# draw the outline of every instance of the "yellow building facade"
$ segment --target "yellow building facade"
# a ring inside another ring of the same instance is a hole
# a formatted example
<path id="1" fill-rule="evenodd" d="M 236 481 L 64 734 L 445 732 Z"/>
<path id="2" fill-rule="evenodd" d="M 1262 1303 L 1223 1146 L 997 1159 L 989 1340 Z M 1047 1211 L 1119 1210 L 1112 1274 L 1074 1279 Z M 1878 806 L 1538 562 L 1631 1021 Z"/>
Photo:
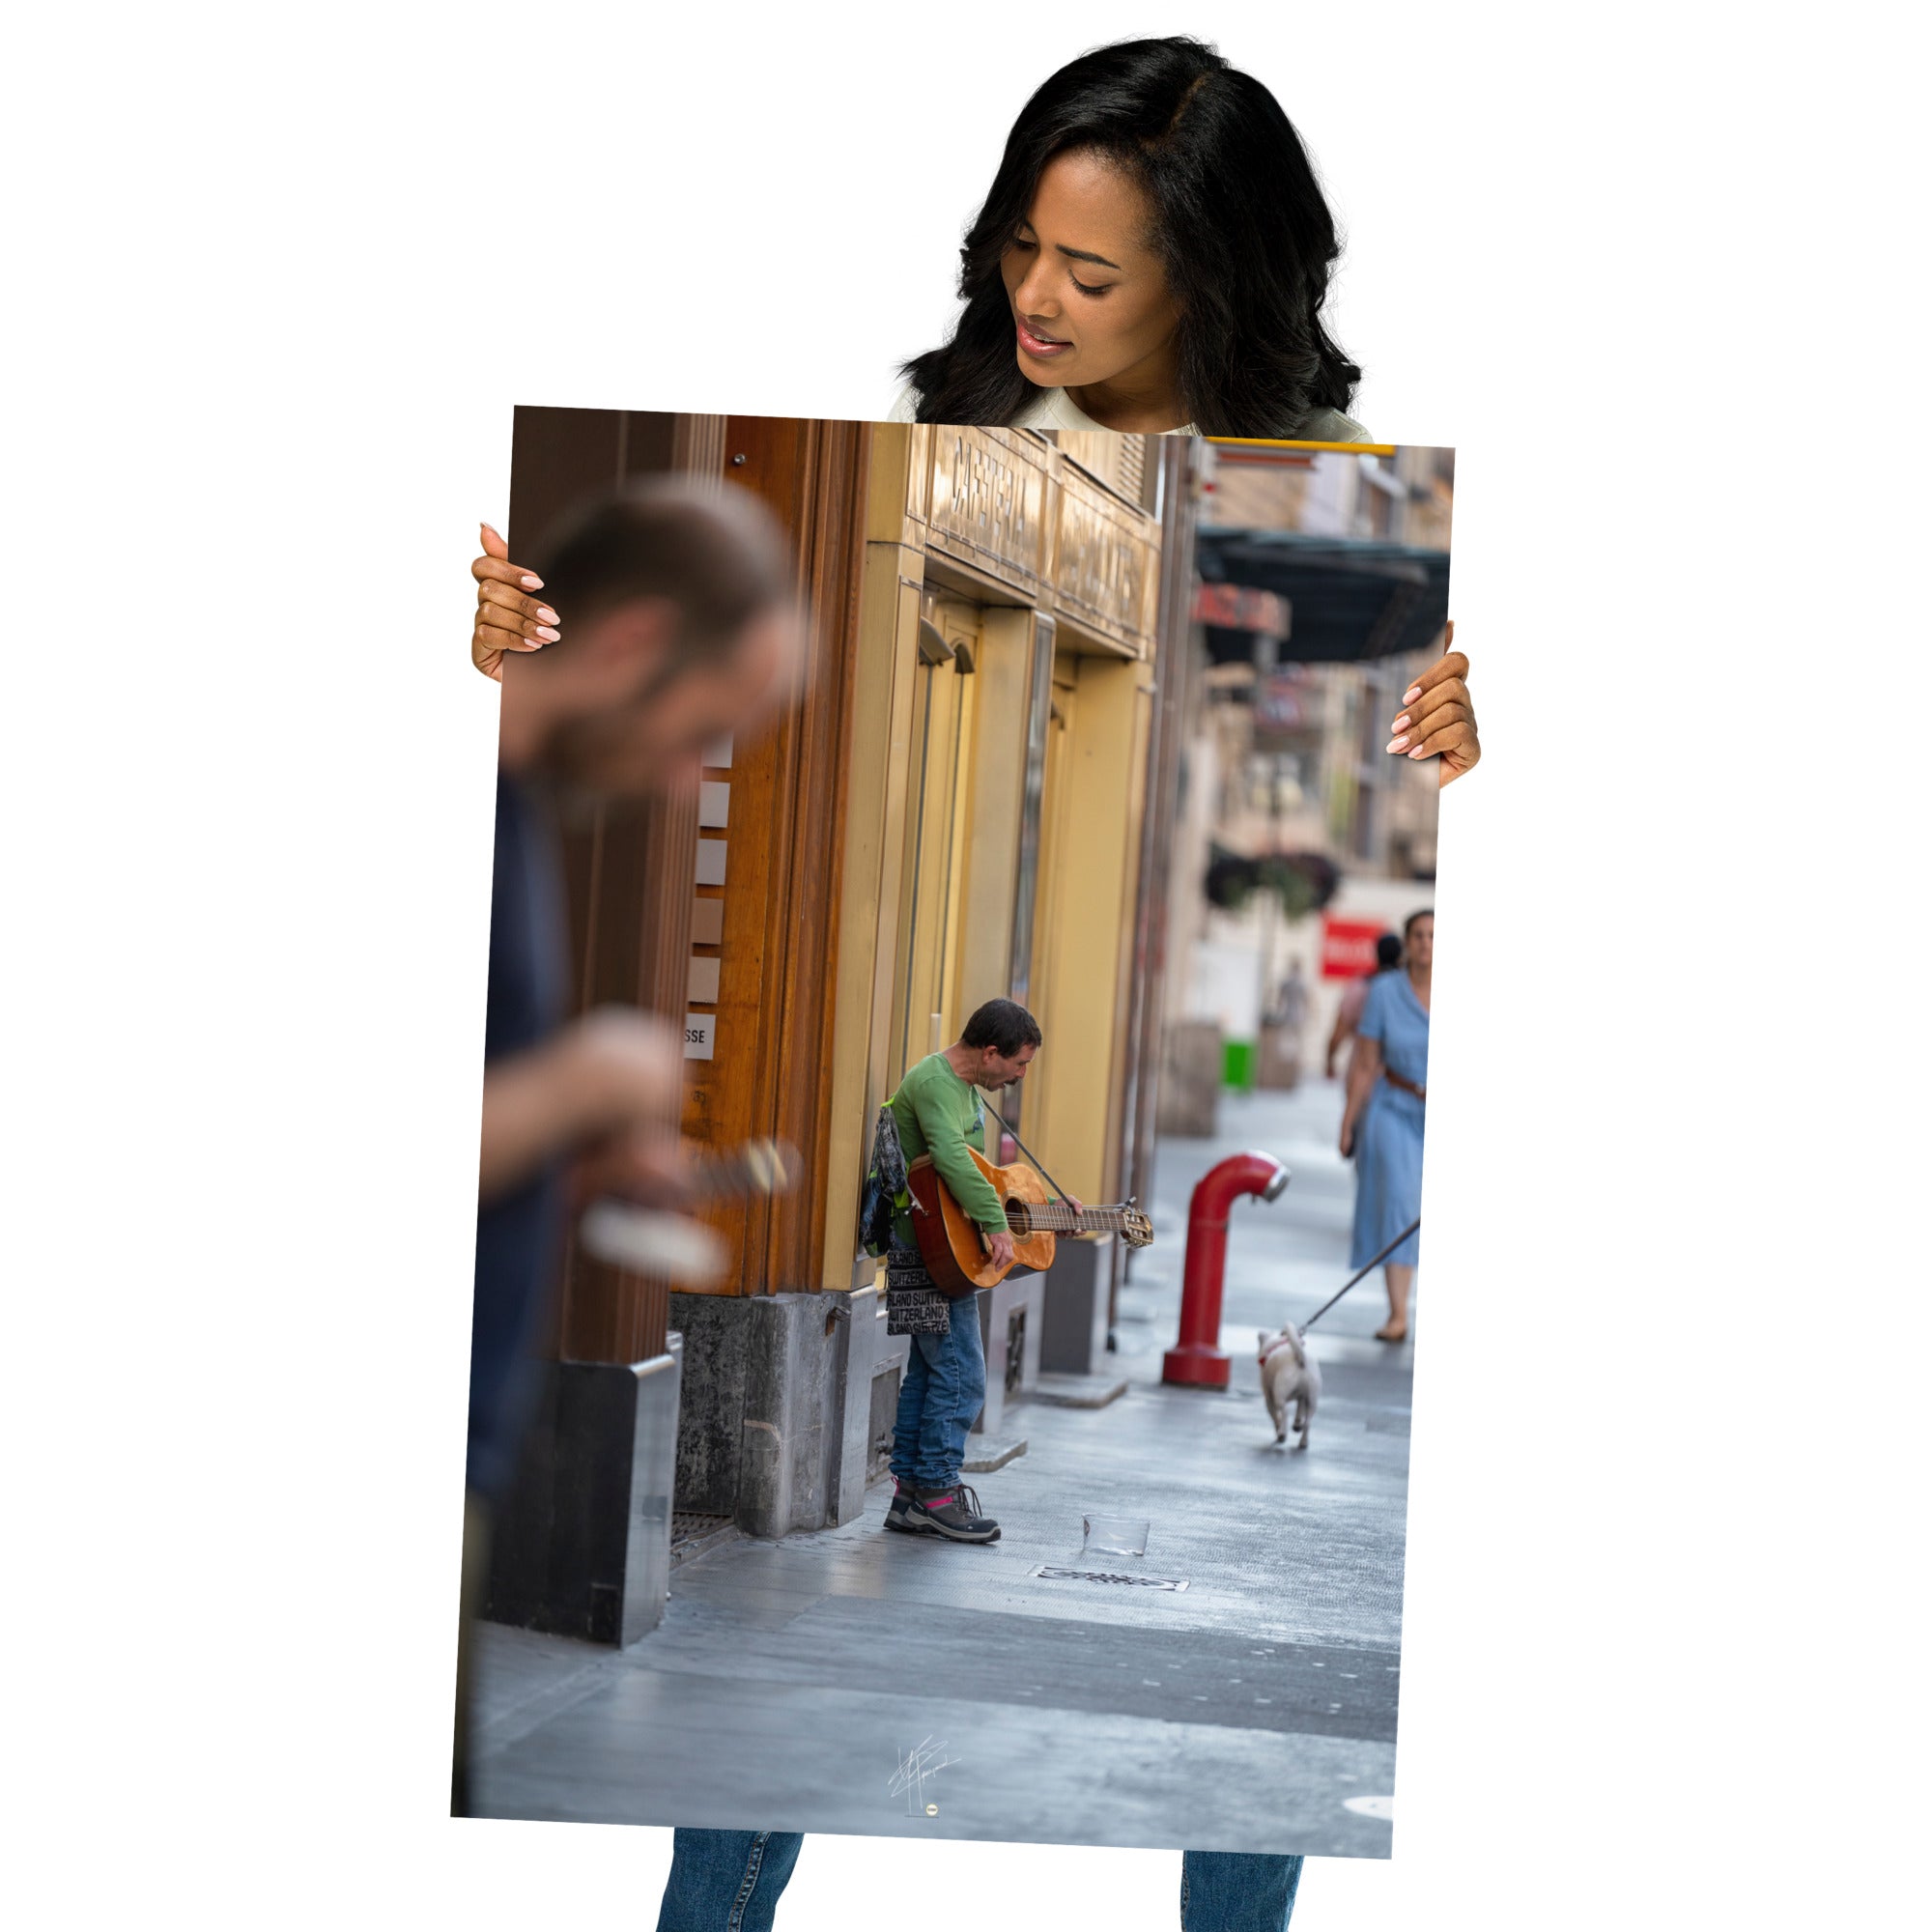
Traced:
<path id="1" fill-rule="evenodd" d="M 1104 437 L 1052 442 L 1026 431 L 892 425 L 873 430 L 838 926 L 832 1139 L 826 1167 L 824 1289 L 858 1288 L 876 1271 L 856 1250 L 855 1214 L 873 1114 L 913 1063 L 951 1041 L 983 1000 L 1011 996 L 1036 1012 L 1046 1043 L 1006 1115 L 1065 1188 L 1091 1202 L 1117 1198 L 1122 1179 L 1122 1114 L 1129 1063 L 1134 925 L 1156 654 L 1161 532 L 1151 505 L 1146 439 Z"/>

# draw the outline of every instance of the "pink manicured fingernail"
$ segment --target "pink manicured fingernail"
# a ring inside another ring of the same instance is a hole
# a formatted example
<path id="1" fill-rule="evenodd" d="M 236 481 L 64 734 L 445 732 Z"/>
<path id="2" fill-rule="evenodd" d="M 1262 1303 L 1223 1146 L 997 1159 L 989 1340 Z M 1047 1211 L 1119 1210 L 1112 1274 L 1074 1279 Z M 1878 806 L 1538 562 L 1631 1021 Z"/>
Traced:
<path id="1" fill-rule="evenodd" d="M 545 626 L 539 626 L 535 636 L 545 641 L 559 641 L 559 632 Z"/>
<path id="2" fill-rule="evenodd" d="M 1425 753 L 1423 748 L 1418 746 L 1415 750 L 1411 751 L 1407 755 L 1411 758 L 1418 758 L 1424 756 Z"/>
<path id="3" fill-rule="evenodd" d="M 1396 753 L 1402 751 L 1408 743 L 1406 736 L 1399 736 L 1391 741 L 1385 749 L 1387 753 Z"/>
<path id="4" fill-rule="evenodd" d="M 554 611 L 544 606 L 539 606 L 537 616 L 541 622 L 552 625 L 556 625 L 561 621 Z"/>
<path id="5" fill-rule="evenodd" d="M 1414 686 L 1405 693 L 1403 703 L 1411 704 L 1421 696 L 1421 687 Z"/>
<path id="6" fill-rule="evenodd" d="M 535 589 L 543 587 L 541 579 L 533 575 L 526 574 L 521 579 L 522 585 L 526 588 Z"/>
<path id="7" fill-rule="evenodd" d="M 1393 732 L 1401 732 L 1413 722 L 1406 713 L 1393 722 L 1390 727 Z"/>

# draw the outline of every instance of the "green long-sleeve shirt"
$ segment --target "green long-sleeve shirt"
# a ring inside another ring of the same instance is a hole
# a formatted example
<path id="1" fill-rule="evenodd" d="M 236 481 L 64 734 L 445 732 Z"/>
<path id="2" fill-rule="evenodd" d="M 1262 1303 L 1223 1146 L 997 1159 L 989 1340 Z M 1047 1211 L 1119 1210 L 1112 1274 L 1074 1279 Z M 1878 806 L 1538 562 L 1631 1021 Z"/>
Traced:
<path id="1" fill-rule="evenodd" d="M 965 1151 L 969 1146 L 984 1153 L 985 1114 L 977 1091 L 954 1071 L 944 1051 L 925 1058 L 908 1072 L 891 1102 L 906 1165 L 930 1152 L 935 1168 L 964 1211 L 983 1230 L 1006 1230 L 1009 1226 L 1000 1198 Z M 917 1246 L 908 1201 L 896 1203 L 894 1233 L 900 1247 L 911 1249 Z"/>

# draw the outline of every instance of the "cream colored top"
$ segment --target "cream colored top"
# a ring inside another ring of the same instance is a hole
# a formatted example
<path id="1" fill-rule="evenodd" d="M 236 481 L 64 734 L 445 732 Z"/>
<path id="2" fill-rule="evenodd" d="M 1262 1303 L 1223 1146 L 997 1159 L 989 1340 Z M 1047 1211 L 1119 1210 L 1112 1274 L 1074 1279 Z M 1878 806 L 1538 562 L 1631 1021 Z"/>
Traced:
<path id="1" fill-rule="evenodd" d="M 1038 387 L 1036 399 L 1015 420 L 1014 426 L 1032 429 L 1106 432 L 1106 427 L 1081 411 L 1063 387 Z M 1328 442 L 1369 442 L 1375 440 L 1361 424 L 1334 410 L 1318 410 L 1303 423 L 1301 440 Z M 916 398 L 909 384 L 900 392 L 887 420 L 909 423 L 916 419 Z M 1191 423 L 1165 434 L 1199 435 L 1199 430 Z"/>

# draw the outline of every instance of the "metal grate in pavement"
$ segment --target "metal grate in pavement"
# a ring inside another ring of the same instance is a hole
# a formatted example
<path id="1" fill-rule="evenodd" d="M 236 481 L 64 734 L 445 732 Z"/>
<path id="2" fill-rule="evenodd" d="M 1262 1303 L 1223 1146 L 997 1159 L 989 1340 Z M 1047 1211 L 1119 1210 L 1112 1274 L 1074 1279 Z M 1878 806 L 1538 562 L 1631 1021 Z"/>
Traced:
<path id="1" fill-rule="evenodd" d="M 738 1530 L 734 1520 L 731 1516 L 673 1511 L 670 1527 L 670 1561 L 673 1568 L 720 1543 L 737 1538 Z"/>
<path id="2" fill-rule="evenodd" d="M 1123 1584 L 1171 1591 L 1185 1591 L 1188 1587 L 1188 1580 L 1154 1577 L 1079 1570 L 1055 1566 L 1037 1565 L 1026 1574 L 1033 1577 L 1052 1580 L 1079 1580 L 1112 1584 Z"/>

